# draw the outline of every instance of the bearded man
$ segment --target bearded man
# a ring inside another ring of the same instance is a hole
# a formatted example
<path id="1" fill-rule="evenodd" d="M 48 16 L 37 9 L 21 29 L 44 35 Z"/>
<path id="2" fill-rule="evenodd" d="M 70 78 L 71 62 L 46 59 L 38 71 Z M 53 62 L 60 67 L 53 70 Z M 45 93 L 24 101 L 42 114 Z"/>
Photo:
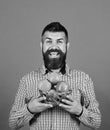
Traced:
<path id="1" fill-rule="evenodd" d="M 9 125 L 12 129 L 16 129 L 20 128 L 29 122 L 30 130 L 80 130 L 80 122 L 86 126 L 95 129 L 100 127 L 101 121 L 101 114 L 99 108 L 99 104 L 97 100 L 95 95 L 93 83 L 89 75 L 81 71 L 74 70 L 69 68 L 66 61 L 67 52 L 69 48 L 68 33 L 66 29 L 63 25 L 58 22 L 52 22 L 46 26 L 42 32 L 41 43 L 40 42 L 44 62 L 43 66 L 36 71 L 31 72 L 23 77 L 20 81 L 19 87 L 15 99 L 14 103 L 10 112 Z M 65 88 L 62 88 L 65 86 L 65 82 L 71 92 L 70 94 L 60 95 L 64 92 Z M 56 85 L 62 82 L 63 80 L 63 85 Z M 43 94 L 40 93 L 39 88 L 42 90 Z"/>

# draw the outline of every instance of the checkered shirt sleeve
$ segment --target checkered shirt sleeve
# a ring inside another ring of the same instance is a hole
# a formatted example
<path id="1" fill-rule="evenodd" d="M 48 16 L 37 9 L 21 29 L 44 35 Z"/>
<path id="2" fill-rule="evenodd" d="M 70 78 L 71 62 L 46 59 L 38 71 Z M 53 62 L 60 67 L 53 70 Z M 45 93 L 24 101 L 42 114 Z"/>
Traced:
<path id="1" fill-rule="evenodd" d="M 90 75 L 85 74 L 84 79 L 85 79 L 84 82 L 84 86 L 82 90 L 83 91 L 82 93 L 85 98 L 86 102 L 85 100 L 85 105 L 83 107 L 83 112 L 81 116 L 79 118 L 80 121 L 87 126 L 88 126 L 95 129 L 99 128 L 101 124 L 101 114 L 99 110 L 99 104 L 97 100 L 96 99 L 95 93 L 94 90 L 94 86 L 92 81 L 90 77 L 88 76 Z"/>
<path id="2" fill-rule="evenodd" d="M 30 113 L 27 109 L 27 105 L 25 101 L 26 93 L 26 86 L 24 78 L 23 77 L 20 81 L 20 82 L 19 86 L 18 91 L 15 97 L 15 101 L 10 112 L 9 122 L 9 126 L 13 129 L 20 128 L 30 121 L 30 120 L 33 116 L 34 115 Z"/>

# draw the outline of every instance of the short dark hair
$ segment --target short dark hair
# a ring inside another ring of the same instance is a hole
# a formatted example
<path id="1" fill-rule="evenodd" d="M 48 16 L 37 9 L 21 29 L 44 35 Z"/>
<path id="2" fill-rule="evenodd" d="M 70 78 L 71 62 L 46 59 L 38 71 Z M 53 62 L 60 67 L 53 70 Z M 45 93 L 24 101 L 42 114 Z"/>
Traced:
<path id="1" fill-rule="evenodd" d="M 46 31 L 55 32 L 64 32 L 68 42 L 68 32 L 66 28 L 59 22 L 52 22 L 46 26 L 45 27 L 42 32 L 42 37 Z"/>

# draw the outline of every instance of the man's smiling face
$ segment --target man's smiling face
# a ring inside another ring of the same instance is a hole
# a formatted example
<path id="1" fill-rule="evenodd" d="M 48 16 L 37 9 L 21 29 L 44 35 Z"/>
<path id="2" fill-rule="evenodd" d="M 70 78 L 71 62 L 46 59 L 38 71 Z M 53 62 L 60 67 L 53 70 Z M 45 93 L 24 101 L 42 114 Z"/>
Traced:
<path id="1" fill-rule="evenodd" d="M 44 59 L 45 64 L 46 62 L 46 67 L 49 67 L 51 69 L 57 69 L 61 67 L 63 63 L 66 58 L 66 56 L 68 45 L 66 37 L 64 32 L 54 32 L 46 31 L 43 36 L 42 39 L 41 48 L 42 46 L 42 51 Z"/>

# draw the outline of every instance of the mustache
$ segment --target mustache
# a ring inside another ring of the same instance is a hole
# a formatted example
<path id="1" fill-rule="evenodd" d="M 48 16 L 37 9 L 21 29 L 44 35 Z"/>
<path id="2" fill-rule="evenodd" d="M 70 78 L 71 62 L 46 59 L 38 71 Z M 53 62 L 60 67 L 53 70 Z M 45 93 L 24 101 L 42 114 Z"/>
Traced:
<path id="1" fill-rule="evenodd" d="M 49 49 L 51 50 L 47 50 L 46 53 L 46 54 L 50 54 L 52 52 L 57 52 L 58 54 L 62 54 L 63 52 L 59 49 Z"/>

